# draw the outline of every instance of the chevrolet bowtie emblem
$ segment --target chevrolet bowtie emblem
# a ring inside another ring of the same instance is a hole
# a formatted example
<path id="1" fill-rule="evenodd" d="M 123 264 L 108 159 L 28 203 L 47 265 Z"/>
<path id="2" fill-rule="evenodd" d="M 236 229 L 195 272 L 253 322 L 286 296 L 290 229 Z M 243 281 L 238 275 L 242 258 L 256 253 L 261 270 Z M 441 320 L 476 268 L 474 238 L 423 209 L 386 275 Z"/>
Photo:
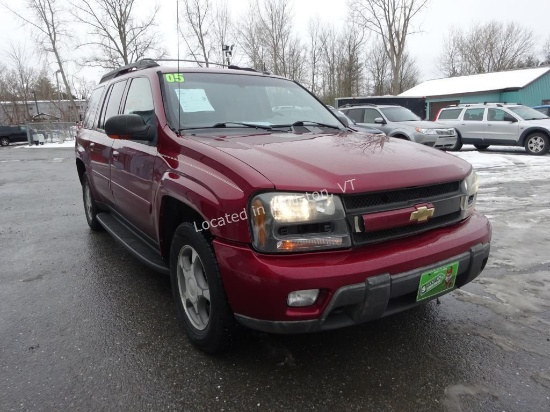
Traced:
<path id="1" fill-rule="evenodd" d="M 429 218 L 433 217 L 435 210 L 435 208 L 430 206 L 431 207 L 423 206 L 417 207 L 417 210 L 411 213 L 410 217 L 410 221 L 414 222 L 415 221 L 420 223 L 422 222 L 426 222 Z"/>

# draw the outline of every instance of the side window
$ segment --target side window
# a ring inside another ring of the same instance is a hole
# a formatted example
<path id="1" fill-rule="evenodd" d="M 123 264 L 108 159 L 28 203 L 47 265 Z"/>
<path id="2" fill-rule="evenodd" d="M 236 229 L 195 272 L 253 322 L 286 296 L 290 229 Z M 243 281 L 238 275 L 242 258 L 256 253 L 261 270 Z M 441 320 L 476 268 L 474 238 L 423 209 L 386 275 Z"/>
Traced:
<path id="1" fill-rule="evenodd" d="M 126 84 L 126 81 L 121 81 L 111 86 L 108 92 L 108 99 L 104 105 L 100 121 L 98 126 L 100 129 L 104 129 L 104 125 L 106 120 L 113 116 L 119 114 L 119 110 L 121 103 L 122 98 Z"/>
<path id="2" fill-rule="evenodd" d="M 364 117 L 363 112 L 364 114 L 364 109 L 350 109 L 349 111 L 345 112 L 346 115 L 353 120 L 358 123 L 363 123 L 364 121 Z"/>
<path id="3" fill-rule="evenodd" d="M 485 108 L 478 108 L 474 109 L 468 109 L 465 111 L 464 118 L 463 120 L 468 121 L 482 121 L 483 119 L 484 112 Z"/>
<path id="4" fill-rule="evenodd" d="M 364 122 L 367 123 L 375 123 L 375 119 L 378 118 L 383 118 L 383 117 L 379 112 L 378 110 L 374 109 L 365 109 L 365 118 Z"/>
<path id="5" fill-rule="evenodd" d="M 496 109 L 490 108 L 488 111 L 487 120 L 490 121 L 504 121 L 504 119 L 506 112 L 500 109 Z"/>
<path id="6" fill-rule="evenodd" d="M 104 90 L 104 87 L 99 87 L 93 91 L 91 95 L 88 103 L 88 107 L 83 121 L 83 127 L 87 129 L 92 129 L 94 126 L 94 122 L 101 100 L 100 100 Z"/>
<path id="7" fill-rule="evenodd" d="M 136 114 L 141 116 L 145 123 L 149 123 L 154 113 L 154 106 L 150 83 L 148 79 L 143 77 L 133 79 L 130 85 L 125 104 L 123 114 Z"/>
<path id="8" fill-rule="evenodd" d="M 462 110 L 461 108 L 456 108 L 458 109 L 445 109 L 441 111 L 438 117 L 438 120 L 454 120 L 458 119 Z"/>

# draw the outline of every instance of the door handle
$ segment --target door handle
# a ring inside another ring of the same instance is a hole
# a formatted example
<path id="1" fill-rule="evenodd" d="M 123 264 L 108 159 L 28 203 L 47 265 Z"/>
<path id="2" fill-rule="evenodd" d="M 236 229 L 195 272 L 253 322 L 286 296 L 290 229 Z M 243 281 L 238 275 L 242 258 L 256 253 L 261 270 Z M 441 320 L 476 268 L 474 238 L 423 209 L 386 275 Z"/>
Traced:
<path id="1" fill-rule="evenodd" d="M 118 151 L 114 150 L 113 150 L 112 154 L 112 158 L 116 160 L 116 158 L 117 160 L 120 153 Z"/>
<path id="2" fill-rule="evenodd" d="M 93 142 L 92 143 L 91 141 L 90 146 L 92 149 L 95 145 L 95 143 Z"/>

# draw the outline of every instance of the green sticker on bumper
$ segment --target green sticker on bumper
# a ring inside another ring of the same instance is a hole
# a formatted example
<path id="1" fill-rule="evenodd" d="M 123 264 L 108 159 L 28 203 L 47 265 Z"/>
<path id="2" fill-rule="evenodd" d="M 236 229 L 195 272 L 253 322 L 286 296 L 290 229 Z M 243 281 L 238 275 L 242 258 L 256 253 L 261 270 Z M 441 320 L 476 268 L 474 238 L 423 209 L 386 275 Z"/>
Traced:
<path id="1" fill-rule="evenodd" d="M 454 262 L 452 263 L 422 274 L 420 278 L 416 302 L 438 295 L 454 288 L 456 277 L 458 270 L 458 262 Z"/>

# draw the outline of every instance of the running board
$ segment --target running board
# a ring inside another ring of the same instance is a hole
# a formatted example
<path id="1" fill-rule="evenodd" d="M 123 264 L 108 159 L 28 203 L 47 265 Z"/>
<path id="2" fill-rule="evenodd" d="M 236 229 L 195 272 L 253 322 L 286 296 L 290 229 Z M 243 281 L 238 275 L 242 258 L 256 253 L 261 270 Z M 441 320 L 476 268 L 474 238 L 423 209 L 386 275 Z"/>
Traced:
<path id="1" fill-rule="evenodd" d="M 113 236 L 115 240 L 121 244 L 135 257 L 154 270 L 164 274 L 169 275 L 169 269 L 166 265 L 160 254 L 156 251 L 112 214 L 108 213 L 99 213 L 95 216 L 99 222 L 108 233 Z"/>

